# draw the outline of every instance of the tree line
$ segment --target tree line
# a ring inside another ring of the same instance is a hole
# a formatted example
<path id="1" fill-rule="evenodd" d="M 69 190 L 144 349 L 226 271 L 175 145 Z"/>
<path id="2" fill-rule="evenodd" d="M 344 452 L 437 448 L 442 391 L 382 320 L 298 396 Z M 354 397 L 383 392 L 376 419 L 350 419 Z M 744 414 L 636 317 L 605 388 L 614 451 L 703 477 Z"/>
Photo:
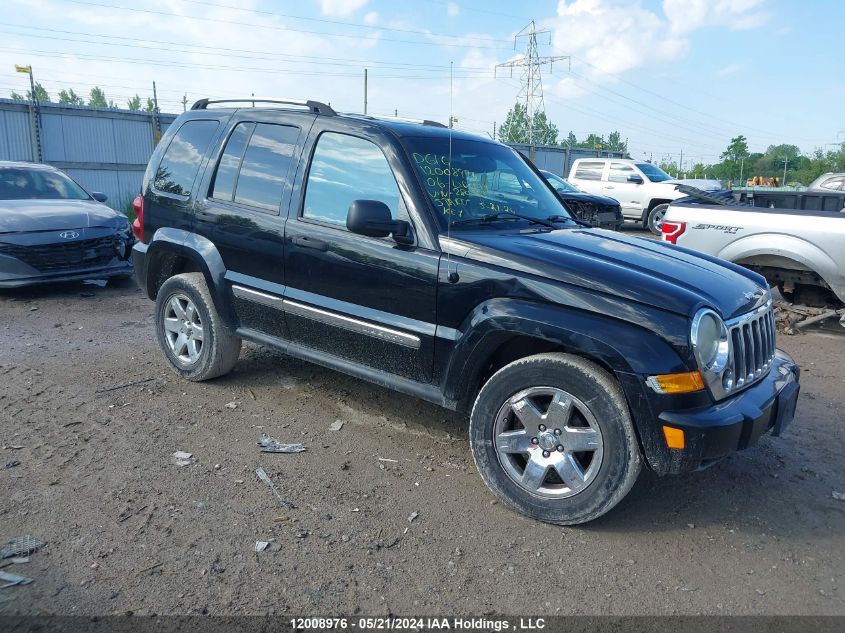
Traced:
<path id="1" fill-rule="evenodd" d="M 106 108 L 118 108 L 114 101 L 107 98 L 105 93 L 100 87 L 93 87 L 90 91 L 88 100 L 79 95 L 72 89 L 63 89 L 59 91 L 57 103 L 61 104 L 78 105 Z M 156 109 L 154 101 L 148 97 L 146 103 L 142 103 L 142 98 L 137 94 L 127 101 L 126 109 L 133 111 L 141 111 L 152 112 Z M 45 88 L 39 83 L 34 84 L 36 100 L 41 103 L 53 103 L 51 97 Z M 33 95 L 32 90 L 27 90 L 25 96 L 13 91 L 9 97 L 14 100 L 25 101 L 33 101 Z"/>
<path id="2" fill-rule="evenodd" d="M 732 138 L 726 149 L 721 153 L 719 162 L 710 164 L 699 162 L 691 166 L 680 167 L 675 160 L 662 160 L 660 166 L 666 172 L 676 177 L 680 176 L 710 178 L 733 182 L 736 186 L 743 186 L 747 180 L 756 176 L 764 178 L 778 178 L 781 185 L 798 186 L 807 185 L 824 173 L 841 171 L 845 170 L 845 143 L 839 144 L 837 149 L 829 150 L 818 148 L 808 154 L 802 153 L 798 146 L 787 144 L 771 145 L 763 152 L 750 152 L 747 139 L 743 134 Z"/>
<path id="3" fill-rule="evenodd" d="M 558 145 L 564 147 L 627 153 L 627 141 L 622 139 L 620 131 L 614 131 L 608 134 L 607 139 L 602 135 L 592 133 L 582 140 L 578 139 L 571 130 L 565 138 L 559 138 L 560 134 L 558 127 L 548 119 L 546 113 L 542 111 L 534 115 L 532 125 L 529 125 L 527 109 L 525 104 L 517 102 L 509 112 L 504 122 L 497 132 L 498 140 L 505 143 L 519 143 L 550 146 Z"/>

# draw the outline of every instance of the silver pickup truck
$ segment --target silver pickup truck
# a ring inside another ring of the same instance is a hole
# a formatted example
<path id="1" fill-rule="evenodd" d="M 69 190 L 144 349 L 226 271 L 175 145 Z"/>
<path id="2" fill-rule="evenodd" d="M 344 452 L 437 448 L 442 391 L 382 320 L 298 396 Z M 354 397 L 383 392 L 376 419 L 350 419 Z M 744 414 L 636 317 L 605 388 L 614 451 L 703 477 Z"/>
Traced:
<path id="1" fill-rule="evenodd" d="M 820 307 L 845 302 L 845 192 L 754 192 L 749 194 L 732 192 L 705 192 L 681 185 L 679 189 L 689 196 L 671 202 L 662 224 L 662 239 L 673 244 L 736 263 L 759 273 L 787 299 L 801 304 Z"/>

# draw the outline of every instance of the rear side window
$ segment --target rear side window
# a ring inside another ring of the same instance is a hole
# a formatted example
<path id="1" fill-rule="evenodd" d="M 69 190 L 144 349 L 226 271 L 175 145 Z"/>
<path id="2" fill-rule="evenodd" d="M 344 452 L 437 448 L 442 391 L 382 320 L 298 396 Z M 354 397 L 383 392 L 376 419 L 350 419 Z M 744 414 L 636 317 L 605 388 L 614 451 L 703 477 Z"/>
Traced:
<path id="1" fill-rule="evenodd" d="M 203 158 L 218 128 L 218 122 L 211 120 L 192 120 L 184 123 L 176 133 L 164 154 L 154 176 L 154 186 L 157 191 L 180 195 L 190 195 L 192 186 Z"/>
<path id="2" fill-rule="evenodd" d="M 575 179 L 592 180 L 601 180 L 604 164 L 603 162 L 580 162 L 576 170 Z"/>
<path id="3" fill-rule="evenodd" d="M 317 142 L 308 176 L 303 217 L 344 227 L 351 202 L 359 199 L 378 200 L 385 203 L 390 208 L 393 218 L 399 218 L 400 194 L 395 178 L 388 162 L 381 150 L 374 144 L 367 140 L 343 134 L 327 132 L 322 134 Z"/>
<path id="4" fill-rule="evenodd" d="M 829 179 L 823 182 L 820 186 L 825 189 L 836 191 L 842 190 L 843 186 L 845 183 L 845 178 L 838 177 Z"/>
<path id="5" fill-rule="evenodd" d="M 239 123 L 235 127 L 228 140 L 224 151 L 219 162 L 213 183 L 212 197 L 220 200 L 231 201 L 233 197 L 235 184 L 245 149 L 250 136 L 254 128 L 254 123 Z"/>
<path id="6" fill-rule="evenodd" d="M 627 182 L 628 177 L 636 174 L 635 170 L 630 166 L 623 163 L 611 163 L 607 181 L 618 182 Z"/>
<path id="7" fill-rule="evenodd" d="M 299 135 L 299 127 L 264 123 L 240 123 L 234 129 L 228 140 L 215 174 L 212 195 L 216 199 L 231 201 L 269 211 L 277 212 L 284 192 L 289 183 L 289 177 L 294 149 Z"/>
<path id="8" fill-rule="evenodd" d="M 243 158 L 236 184 L 234 201 L 240 203 L 265 209 L 275 211 L 279 208 L 283 192 L 289 181 L 289 175 L 293 153 L 300 130 L 292 126 L 260 123 L 256 125 Z"/>

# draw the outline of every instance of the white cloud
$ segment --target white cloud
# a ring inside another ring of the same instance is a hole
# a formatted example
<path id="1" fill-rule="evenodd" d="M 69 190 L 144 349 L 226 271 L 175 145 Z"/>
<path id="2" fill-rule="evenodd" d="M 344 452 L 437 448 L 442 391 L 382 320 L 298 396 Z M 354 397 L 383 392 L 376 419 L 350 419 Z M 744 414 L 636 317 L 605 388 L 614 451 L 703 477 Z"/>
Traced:
<path id="1" fill-rule="evenodd" d="M 377 11 L 370 11 L 364 15 L 363 23 L 369 26 L 375 26 L 379 21 L 380 16 Z"/>
<path id="2" fill-rule="evenodd" d="M 454 2 L 447 2 L 447 13 L 450 17 L 454 17 L 458 16 L 460 12 L 460 8 L 458 4 Z"/>
<path id="3" fill-rule="evenodd" d="M 670 23 L 670 29 L 677 33 L 687 33 L 707 26 L 722 26 L 734 29 L 745 29 L 757 27 L 764 23 L 769 17 L 767 12 L 762 9 L 765 0 L 663 0 L 664 12 Z"/>
<path id="4" fill-rule="evenodd" d="M 719 77 L 724 77 L 732 75 L 737 73 L 741 71 L 744 65 L 737 63 L 733 63 L 719 69 L 714 74 Z"/>
<path id="5" fill-rule="evenodd" d="M 346 16 L 350 15 L 367 4 L 368 0 L 319 0 L 322 14 L 336 16 Z"/>
<path id="6" fill-rule="evenodd" d="M 717 26 L 739 29 L 753 28 L 763 23 L 769 15 L 761 8 L 765 0 L 663 0 L 663 11 L 651 10 L 638 1 L 608 0 L 561 0 L 558 5 L 556 18 L 543 21 L 543 26 L 553 29 L 555 52 L 574 54 L 606 72 L 619 73 L 650 64 L 674 61 L 684 55 L 690 48 L 690 35 L 701 28 Z"/>

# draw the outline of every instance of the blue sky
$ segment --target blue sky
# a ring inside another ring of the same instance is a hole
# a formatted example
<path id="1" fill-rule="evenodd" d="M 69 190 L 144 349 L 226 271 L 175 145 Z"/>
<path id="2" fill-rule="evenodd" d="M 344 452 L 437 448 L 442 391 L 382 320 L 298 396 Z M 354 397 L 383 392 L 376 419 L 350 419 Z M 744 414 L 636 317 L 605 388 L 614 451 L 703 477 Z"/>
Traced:
<path id="1" fill-rule="evenodd" d="M 449 65 L 455 70 L 451 106 L 460 128 L 486 135 L 502 121 L 519 93 L 519 74 L 493 73 L 494 65 L 519 57 L 524 38 L 514 51 L 513 35 L 533 19 L 546 33 L 537 37 L 542 55 L 571 55 L 571 69 L 565 61 L 543 76 L 546 112 L 564 135 L 571 129 L 579 137 L 618 129 L 630 142 L 632 156 L 676 159 L 683 149 L 685 160 L 714 162 L 734 134 L 746 134 L 752 150 L 763 151 L 769 144 L 794 143 L 807 152 L 845 139 L 845 49 L 840 45 L 845 3 L 832 0 L 595 0 L 498 2 L 479 0 L 417 0 L 410 2 L 375 0 L 302 0 L 295 2 L 260 0 L 8 0 L 0 21 L 0 94 L 26 90 L 27 76 L 14 73 L 14 64 L 32 64 L 36 76 L 54 97 L 64 87 L 85 95 L 97 84 L 121 107 L 131 95 L 148 96 L 155 79 L 163 111 L 180 112 L 185 92 L 189 101 L 206 96 L 284 95 L 325 100 L 341 111 L 363 110 L 363 68 L 369 68 L 369 111 L 373 113 L 448 120 L 450 110 Z"/>

